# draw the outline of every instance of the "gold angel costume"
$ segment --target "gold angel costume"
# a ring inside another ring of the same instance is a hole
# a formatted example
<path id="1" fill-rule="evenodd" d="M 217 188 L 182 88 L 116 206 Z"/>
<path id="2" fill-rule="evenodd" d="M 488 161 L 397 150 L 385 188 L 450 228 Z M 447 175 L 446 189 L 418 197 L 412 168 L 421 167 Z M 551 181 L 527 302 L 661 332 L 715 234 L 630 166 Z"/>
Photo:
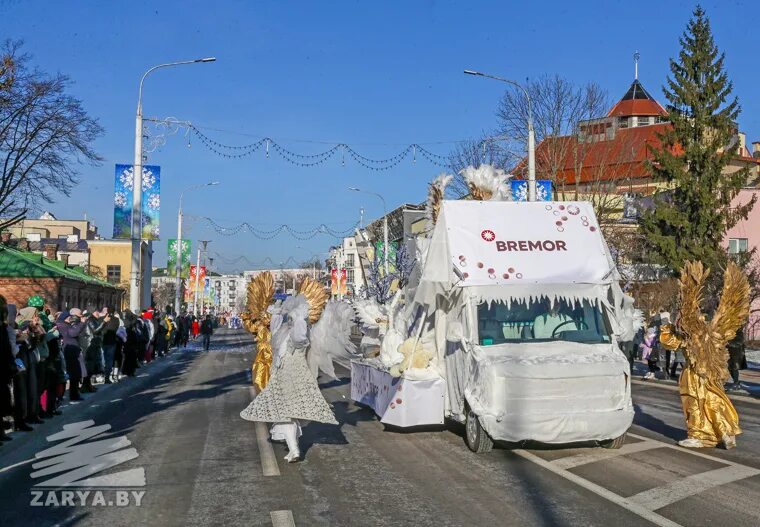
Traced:
<path id="1" fill-rule="evenodd" d="M 735 263 L 729 263 L 726 272 L 719 306 L 709 323 L 702 311 L 702 307 L 705 282 L 710 272 L 701 262 L 687 262 L 681 274 L 680 283 L 681 326 L 684 334 L 683 344 L 685 349 L 686 364 L 679 381 L 679 389 L 688 430 L 688 439 L 678 442 L 684 447 L 713 447 L 722 442 L 727 449 L 735 446 L 735 436 L 741 433 L 736 410 L 724 392 L 723 383 L 728 377 L 727 365 L 728 359 L 727 344 L 746 321 L 749 313 L 749 284 L 747 278 Z M 667 340 L 673 335 L 665 335 Z"/>
<path id="2" fill-rule="evenodd" d="M 271 273 L 265 272 L 258 275 L 248 284 L 247 299 L 247 308 L 248 312 L 244 319 L 247 328 L 256 338 L 257 352 L 252 368 L 252 381 L 260 393 L 267 384 L 270 378 L 272 361 L 272 350 L 270 326 L 271 315 L 268 310 L 274 294 L 274 283 Z"/>

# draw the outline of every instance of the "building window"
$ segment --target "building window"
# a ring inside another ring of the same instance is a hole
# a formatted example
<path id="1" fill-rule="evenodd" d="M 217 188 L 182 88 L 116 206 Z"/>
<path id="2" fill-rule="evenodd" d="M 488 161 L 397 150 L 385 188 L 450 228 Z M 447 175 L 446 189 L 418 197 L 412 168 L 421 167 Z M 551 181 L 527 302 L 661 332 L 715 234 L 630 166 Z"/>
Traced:
<path id="1" fill-rule="evenodd" d="M 236 282 L 234 281 L 229 281 L 229 285 L 231 289 L 234 289 L 235 287 Z"/>
<path id="2" fill-rule="evenodd" d="M 107 265 L 107 282 L 117 284 L 121 282 L 121 265 Z"/>
<path id="3" fill-rule="evenodd" d="M 748 239 L 744 238 L 737 238 L 733 239 L 729 239 L 729 254 L 737 254 L 749 251 L 748 250 Z"/>
<path id="4" fill-rule="evenodd" d="M 353 268 L 348 268 L 347 271 L 347 284 L 354 284 L 354 276 L 355 272 Z"/>
<path id="5" fill-rule="evenodd" d="M 629 124 L 628 118 L 626 117 L 620 117 L 619 120 L 618 127 L 621 128 L 628 128 Z"/>
<path id="6" fill-rule="evenodd" d="M 354 254 L 351 253 L 346 256 L 346 266 L 350 268 L 353 268 L 354 266 Z"/>
<path id="7" fill-rule="evenodd" d="M 638 125 L 641 126 L 649 125 L 651 122 L 650 117 L 646 116 L 648 117 L 638 117 Z"/>

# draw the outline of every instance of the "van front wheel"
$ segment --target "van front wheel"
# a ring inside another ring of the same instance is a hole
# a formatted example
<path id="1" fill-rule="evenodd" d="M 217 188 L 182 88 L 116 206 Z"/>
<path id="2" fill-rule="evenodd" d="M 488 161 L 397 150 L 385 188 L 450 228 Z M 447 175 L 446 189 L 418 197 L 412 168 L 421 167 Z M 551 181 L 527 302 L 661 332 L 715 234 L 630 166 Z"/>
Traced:
<path id="1" fill-rule="evenodd" d="M 468 408 L 467 412 L 465 425 L 466 431 L 465 437 L 467 445 L 472 452 L 479 453 L 483 453 L 491 451 L 493 447 L 493 442 L 481 425 L 477 416 L 472 410 Z"/>

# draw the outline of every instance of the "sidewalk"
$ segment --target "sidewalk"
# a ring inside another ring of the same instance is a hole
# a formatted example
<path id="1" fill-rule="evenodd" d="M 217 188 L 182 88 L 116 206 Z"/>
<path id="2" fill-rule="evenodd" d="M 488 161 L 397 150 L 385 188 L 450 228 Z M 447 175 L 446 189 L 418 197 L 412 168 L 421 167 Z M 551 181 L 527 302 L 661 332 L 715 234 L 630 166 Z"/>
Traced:
<path id="1" fill-rule="evenodd" d="M 31 425 L 35 429 L 30 432 L 20 432 L 12 430 L 12 421 L 3 419 L 0 424 L 13 439 L 0 447 L 0 454 L 19 448 L 43 433 L 46 435 L 51 428 L 59 428 L 62 421 L 68 421 L 72 416 L 79 415 L 94 408 L 118 401 L 123 393 L 136 386 L 141 386 L 144 380 L 157 372 L 162 371 L 178 357 L 187 352 L 200 351 L 200 342 L 189 342 L 188 348 L 173 348 L 169 355 L 155 359 L 138 367 L 135 377 L 126 377 L 122 376 L 120 380 L 111 384 L 106 384 L 101 381 L 92 383 L 98 390 L 93 393 L 82 392 L 83 401 L 70 401 L 68 389 L 61 404 L 58 408 L 62 413 L 62 415 L 44 419 L 42 424 Z"/>
<path id="2" fill-rule="evenodd" d="M 735 390 L 727 391 L 727 395 L 731 398 L 739 398 L 756 402 L 760 402 L 760 363 L 754 361 L 754 357 L 750 357 L 749 351 L 747 355 L 749 368 L 740 371 L 740 383 L 742 386 L 742 390 Z M 664 379 L 664 371 L 658 371 L 656 375 L 656 379 L 650 380 L 642 380 L 643 376 L 647 373 L 648 369 L 646 363 L 642 361 L 635 361 L 634 366 L 632 384 L 649 384 L 655 386 L 677 390 L 678 384 L 678 379 Z M 680 367 L 678 372 L 680 375 Z"/>

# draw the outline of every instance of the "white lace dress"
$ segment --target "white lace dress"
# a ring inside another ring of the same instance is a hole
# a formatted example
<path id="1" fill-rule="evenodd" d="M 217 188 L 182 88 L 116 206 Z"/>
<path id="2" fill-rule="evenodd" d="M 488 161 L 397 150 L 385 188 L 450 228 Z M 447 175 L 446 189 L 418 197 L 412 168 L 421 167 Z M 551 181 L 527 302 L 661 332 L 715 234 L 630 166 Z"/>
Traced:
<path id="1" fill-rule="evenodd" d="M 305 354 L 308 346 L 307 327 L 305 321 L 296 320 L 281 347 L 282 353 L 277 354 L 278 362 L 267 385 L 261 393 L 257 395 L 251 404 L 239 414 L 245 420 L 273 423 L 283 423 L 295 420 L 314 421 L 333 424 L 338 424 L 330 407 L 322 395 L 316 380 L 308 367 Z"/>

